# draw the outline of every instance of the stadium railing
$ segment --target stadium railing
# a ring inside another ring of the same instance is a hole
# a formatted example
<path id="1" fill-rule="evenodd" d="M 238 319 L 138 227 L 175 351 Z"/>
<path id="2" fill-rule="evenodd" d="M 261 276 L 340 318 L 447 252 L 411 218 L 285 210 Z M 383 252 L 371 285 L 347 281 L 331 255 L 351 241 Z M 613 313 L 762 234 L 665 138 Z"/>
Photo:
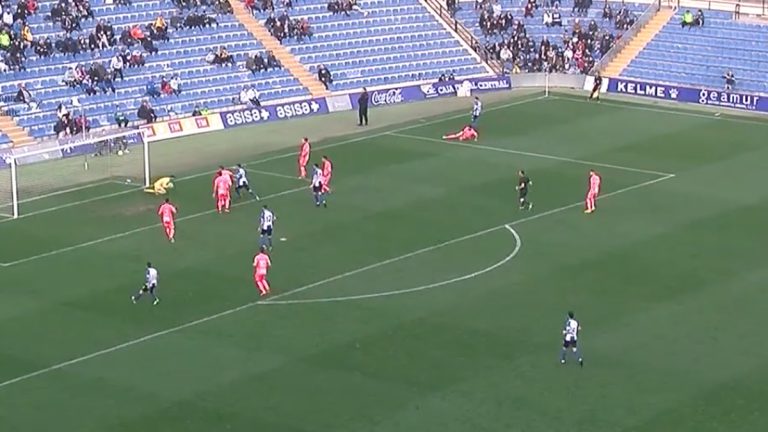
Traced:
<path id="1" fill-rule="evenodd" d="M 637 20 L 622 36 L 611 48 L 593 67 L 590 71 L 590 74 L 595 74 L 601 71 L 616 58 L 616 57 L 634 38 L 639 32 L 653 17 L 661 7 L 662 0 L 658 0 L 657 2 L 651 2 L 643 13 Z"/>
<path id="2" fill-rule="evenodd" d="M 424 0 L 424 2 L 440 16 L 440 18 L 450 25 L 456 34 L 460 37 L 479 55 L 483 62 L 489 65 L 494 72 L 498 74 L 503 74 L 503 66 L 501 61 L 497 60 L 486 50 L 484 46 L 459 20 L 454 17 L 454 13 L 446 7 L 444 1 L 438 0 Z"/>

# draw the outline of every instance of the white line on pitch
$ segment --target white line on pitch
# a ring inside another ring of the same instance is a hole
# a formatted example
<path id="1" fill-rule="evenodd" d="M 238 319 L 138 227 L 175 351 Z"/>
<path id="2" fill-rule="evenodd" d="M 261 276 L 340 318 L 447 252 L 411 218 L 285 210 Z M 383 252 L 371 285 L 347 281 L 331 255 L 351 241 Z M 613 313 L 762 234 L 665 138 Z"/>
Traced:
<path id="1" fill-rule="evenodd" d="M 17 377 L 0 383 L 0 389 L 13 384 L 98 357 L 169 334 L 223 317 L 227 316 L 263 303 L 265 301 L 254 301 L 225 311 L 189 322 L 108 348 Z M 417 254 L 427 252 L 464 240 L 479 236 L 509 225 L 512 226 L 577 207 L 582 206 L 584 202 L 579 202 L 522 218 L 518 220 L 483 230 L 413 252 L 356 269 L 277 295 L 270 299 L 275 300 L 356 274 L 413 256 Z M 644 187 L 670 179 L 673 175 L 669 175 L 624 188 L 604 195 L 598 199 L 603 199 L 636 189 Z"/>
<path id="2" fill-rule="evenodd" d="M 67 252 L 124 237 L 151 229 L 156 229 L 161 225 L 158 223 L 134 229 L 117 234 L 104 237 L 90 241 L 59 249 L 33 256 L 5 263 L 0 263 L 1 267 L 8 267 Z M 308 189 L 307 185 L 260 197 L 264 200 L 281 196 Z M 212 209 L 200 212 L 178 218 L 177 221 L 183 221 L 214 213 L 216 209 Z M 232 207 L 236 207 L 253 203 L 258 202 L 254 200 L 249 200 L 233 204 Z"/>
<path id="3" fill-rule="evenodd" d="M 530 152 L 491 146 L 482 145 L 475 143 L 465 143 L 415 135 L 396 133 L 391 133 L 391 135 L 406 138 L 438 143 L 475 149 L 500 152 L 532 157 L 555 160 L 560 161 L 579 164 L 641 173 L 662 176 L 667 176 L 672 174 L 658 171 L 630 167 L 610 164 L 570 158 L 553 155 Z"/>
<path id="4" fill-rule="evenodd" d="M 518 233 L 509 224 L 502 226 L 513 234 L 516 243 L 514 249 L 506 257 L 490 266 L 472 273 L 446 280 L 416 287 L 369 294 L 324 298 L 308 299 L 286 300 L 276 300 L 278 296 L 262 301 L 261 304 L 270 304 L 279 305 L 294 304 L 323 303 L 370 299 L 404 294 L 422 291 L 447 285 L 475 278 L 491 271 L 505 264 L 514 258 L 519 252 L 522 246 L 522 241 Z M 495 229 L 501 228 L 497 226 Z"/>
<path id="5" fill-rule="evenodd" d="M 711 120 L 720 120 L 759 125 L 768 126 L 768 121 L 755 120 L 747 118 L 732 117 L 739 114 L 734 113 L 727 117 L 721 117 L 715 116 L 715 111 L 711 114 L 691 112 L 680 110 L 687 107 L 682 106 L 678 109 L 673 108 L 667 109 L 648 106 L 642 106 L 636 104 L 650 104 L 649 100 L 640 101 L 614 102 L 607 100 L 601 100 L 599 105 L 603 105 L 622 108 L 676 115 L 700 118 Z M 552 99 L 581 103 L 586 103 L 595 104 L 591 102 L 583 98 L 570 97 L 566 96 L 551 96 Z M 715 109 L 718 107 L 703 105 L 708 108 Z"/>
<path id="6" fill-rule="evenodd" d="M 316 147 L 315 150 L 321 150 L 341 146 L 398 132 L 438 123 L 449 120 L 465 116 L 465 114 L 454 114 L 456 115 L 444 116 L 428 121 L 388 130 Z M 42 210 L 20 215 L 17 219 L 38 215 L 55 211 L 70 207 L 110 198 L 133 192 L 133 190 L 119 191 L 121 192 L 112 193 L 70 203 Z M 486 111 L 493 111 L 545 99 L 545 96 L 539 96 L 534 98 L 524 99 L 509 103 L 488 108 Z M 256 165 L 297 155 L 297 152 L 290 152 L 255 160 L 245 163 L 246 167 L 249 165 Z M 193 179 L 213 174 L 217 170 L 212 170 L 175 178 L 177 182 Z M 295 178 L 291 176 L 275 173 L 249 169 L 249 171 L 258 172 L 265 175 L 271 175 L 279 177 Z M 67 190 L 74 191 L 86 189 L 97 185 L 88 185 Z M 14 219 L 2 219 L 0 223 L 7 222 Z M 29 199 L 32 200 L 42 198 L 42 197 Z M 47 194 L 46 196 L 51 196 L 54 194 Z M 56 194 L 65 193 L 63 192 L 54 193 Z"/>

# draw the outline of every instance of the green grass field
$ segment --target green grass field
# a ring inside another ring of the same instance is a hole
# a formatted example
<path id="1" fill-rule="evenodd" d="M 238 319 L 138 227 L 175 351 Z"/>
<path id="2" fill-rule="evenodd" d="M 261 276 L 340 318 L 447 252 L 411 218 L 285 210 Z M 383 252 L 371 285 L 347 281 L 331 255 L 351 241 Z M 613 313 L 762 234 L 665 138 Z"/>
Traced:
<path id="1" fill-rule="evenodd" d="M 272 431 L 276 432 L 531 431 L 759 431 L 766 418 L 768 372 L 763 368 L 768 351 L 762 340 L 767 277 L 764 218 L 768 210 L 768 191 L 763 186 L 768 157 L 766 122 L 615 101 L 593 105 L 564 94 L 547 98 L 527 96 L 489 103 L 481 120 L 481 141 L 458 145 L 439 141 L 441 134 L 460 128 L 468 109 L 317 142 L 313 160 L 326 153 L 336 165 L 328 209 L 314 208 L 307 185 L 295 178 L 295 158 L 289 151 L 246 148 L 226 163 L 250 160 L 251 182 L 278 216 L 271 280 L 273 296 L 260 302 L 251 279 L 251 260 L 257 244 L 258 203 L 242 200 L 227 216 L 213 213 L 209 173 L 219 162 L 185 153 L 174 171 L 182 178 L 171 196 L 180 209 L 176 244 L 167 243 L 154 213 L 159 199 L 113 183 L 22 204 L 23 218 L 0 222 L 0 342 L 0 423 L 2 431 Z M 573 309 L 583 325 L 580 342 L 587 365 L 558 364 L 563 319 Z M 147 259 L 159 269 L 161 305 L 129 302 L 140 284 Z M 587 172 L 592 167 L 603 175 L 603 196 L 594 215 L 582 214 Z M 533 180 L 533 211 L 518 211 L 514 189 L 517 169 L 525 169 Z M 203 140 L 234 144 L 265 129 L 256 127 L 203 136 Z M 280 123 L 280 139 L 294 147 L 304 123 Z M 157 147 L 172 155 L 174 146 Z"/>

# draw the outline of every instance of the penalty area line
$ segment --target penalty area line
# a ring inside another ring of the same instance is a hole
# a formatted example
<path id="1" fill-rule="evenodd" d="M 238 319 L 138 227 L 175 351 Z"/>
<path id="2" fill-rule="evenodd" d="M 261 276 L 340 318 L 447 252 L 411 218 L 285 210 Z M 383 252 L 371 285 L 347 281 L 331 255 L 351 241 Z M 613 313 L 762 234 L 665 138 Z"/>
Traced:
<path id="1" fill-rule="evenodd" d="M 254 301 L 249 303 L 154 333 L 86 355 L 47 367 L 0 383 L 0 389 L 42 375 L 95 358 L 105 355 L 151 340 L 239 312 L 264 303 L 266 301 Z M 583 200 L 575 203 L 519 219 L 491 228 L 483 230 L 416 251 L 343 273 L 272 297 L 273 301 L 362 272 L 445 246 L 470 238 L 479 236 L 507 226 L 511 227 L 583 205 Z M 670 175 L 630 186 L 601 196 L 598 200 L 621 194 L 633 190 L 646 187 L 675 177 Z"/>
<path id="2" fill-rule="evenodd" d="M 141 227 L 131 230 L 63 248 L 9 262 L 0 263 L 0 267 L 9 267 L 55 255 L 95 245 L 152 229 L 156 229 L 160 227 L 160 223 Z M 262 201 L 268 199 L 274 198 L 290 194 L 304 190 L 308 190 L 307 185 L 260 197 Z M 215 209 L 208 210 L 181 217 L 175 220 L 178 222 L 194 219 L 209 214 L 216 213 Z M 253 200 L 249 200 L 236 203 L 231 206 L 233 208 L 254 203 L 259 201 Z"/>
<path id="3" fill-rule="evenodd" d="M 660 176 L 674 176 L 673 174 L 652 170 L 624 166 L 591 161 L 546 154 L 516 150 L 500 147 L 488 146 L 475 143 L 470 144 L 461 142 L 444 140 L 428 137 L 416 135 L 396 133 L 391 133 L 390 135 L 404 138 L 444 144 L 480 150 L 493 151 L 531 157 L 554 160 L 571 163 L 620 170 Z"/>

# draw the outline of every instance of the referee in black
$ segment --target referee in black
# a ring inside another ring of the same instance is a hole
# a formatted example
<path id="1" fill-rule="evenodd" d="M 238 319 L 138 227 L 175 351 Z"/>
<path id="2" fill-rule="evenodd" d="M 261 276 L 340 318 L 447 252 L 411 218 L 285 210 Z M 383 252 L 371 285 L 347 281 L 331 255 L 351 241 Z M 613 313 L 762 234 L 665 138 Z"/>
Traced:
<path id="1" fill-rule="evenodd" d="M 527 198 L 530 187 L 532 183 L 531 179 L 526 175 L 525 171 L 521 170 L 518 173 L 518 184 L 516 188 L 518 192 L 519 205 L 520 210 L 531 210 L 534 204 L 527 199 Z"/>
<path id="2" fill-rule="evenodd" d="M 367 89 L 363 87 L 362 91 L 363 90 L 358 99 L 358 109 L 359 121 L 358 126 L 368 126 L 368 111 L 369 95 Z"/>
<path id="3" fill-rule="evenodd" d="M 599 102 L 600 100 L 600 92 L 602 84 L 602 77 L 599 72 L 598 72 L 594 78 L 594 82 L 592 90 L 588 99 L 589 100 L 594 100 Z"/>

